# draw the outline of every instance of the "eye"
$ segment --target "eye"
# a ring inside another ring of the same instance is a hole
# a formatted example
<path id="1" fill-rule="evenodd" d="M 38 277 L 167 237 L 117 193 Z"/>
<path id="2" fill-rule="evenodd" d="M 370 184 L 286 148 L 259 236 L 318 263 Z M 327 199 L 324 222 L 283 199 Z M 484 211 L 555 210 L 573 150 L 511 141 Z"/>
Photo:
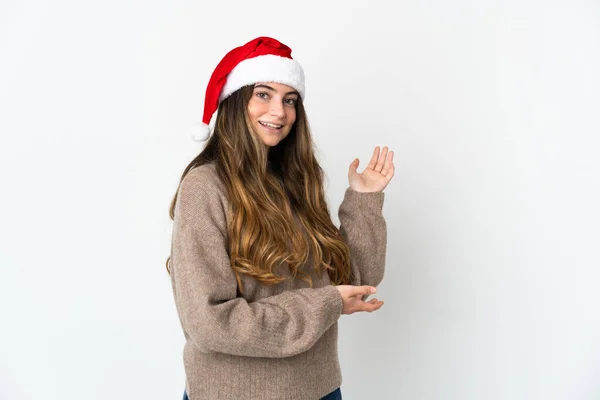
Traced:
<path id="1" fill-rule="evenodd" d="M 297 101 L 297 99 L 295 98 L 288 98 L 284 100 L 285 103 L 289 105 L 293 105 L 292 106 L 296 105 Z"/>
<path id="2" fill-rule="evenodd" d="M 264 92 L 258 92 L 254 94 L 256 95 L 256 96 L 260 98 L 265 100 L 269 98 L 269 97 L 268 93 Z"/>

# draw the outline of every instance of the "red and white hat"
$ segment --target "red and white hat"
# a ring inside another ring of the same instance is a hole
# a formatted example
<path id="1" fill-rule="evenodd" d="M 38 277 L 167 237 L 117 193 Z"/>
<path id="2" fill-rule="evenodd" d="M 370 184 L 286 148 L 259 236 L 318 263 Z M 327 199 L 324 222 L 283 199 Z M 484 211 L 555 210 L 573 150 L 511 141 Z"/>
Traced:
<path id="1" fill-rule="evenodd" d="M 303 100 L 305 96 L 304 72 L 300 64 L 291 57 L 292 50 L 286 45 L 271 37 L 258 37 L 243 45 L 234 49 L 227 53 L 215 69 L 209 81 L 206 91 L 202 123 L 196 124 L 192 136 L 195 141 L 206 141 L 209 136 L 209 124 L 213 115 L 217 111 L 219 103 L 234 92 L 244 86 L 259 82 L 274 82 L 289 85 L 298 91 Z"/>

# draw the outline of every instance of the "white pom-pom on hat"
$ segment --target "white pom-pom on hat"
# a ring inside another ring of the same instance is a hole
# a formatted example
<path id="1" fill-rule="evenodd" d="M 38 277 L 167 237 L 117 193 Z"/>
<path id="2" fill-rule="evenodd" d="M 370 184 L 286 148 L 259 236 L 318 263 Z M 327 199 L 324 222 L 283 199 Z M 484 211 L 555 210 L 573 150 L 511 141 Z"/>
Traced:
<path id="1" fill-rule="evenodd" d="M 210 136 L 210 129 L 208 125 L 202 122 L 198 122 L 198 123 L 193 124 L 191 128 L 191 134 L 192 138 L 194 141 L 203 142 L 207 140 Z"/>

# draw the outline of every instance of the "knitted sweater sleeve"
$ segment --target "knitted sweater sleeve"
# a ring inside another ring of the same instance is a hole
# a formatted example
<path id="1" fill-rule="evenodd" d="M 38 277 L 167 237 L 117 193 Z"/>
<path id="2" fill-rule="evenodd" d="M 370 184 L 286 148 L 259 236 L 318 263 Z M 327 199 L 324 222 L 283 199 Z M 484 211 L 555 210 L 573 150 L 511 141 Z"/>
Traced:
<path id="1" fill-rule="evenodd" d="M 326 330 L 336 322 L 342 313 L 343 301 L 337 289 L 331 285 L 316 289 L 306 288 L 291 290 L 254 301 L 249 301 L 237 295 L 237 283 L 228 255 L 225 205 L 215 172 L 201 166 L 189 172 L 180 186 L 173 228 L 171 277 L 175 293 L 176 305 L 184 331 L 201 351 L 253 357 L 288 357 L 309 350 Z"/>
<path id="2" fill-rule="evenodd" d="M 384 198 L 384 192 L 357 192 L 348 187 L 345 192 L 344 198 L 339 208 L 338 214 L 340 222 L 340 230 L 343 237 L 350 249 L 351 267 L 354 278 L 351 284 L 356 285 L 369 285 L 376 286 L 383 280 L 385 265 L 387 238 L 387 231 L 386 222 L 382 213 Z"/>

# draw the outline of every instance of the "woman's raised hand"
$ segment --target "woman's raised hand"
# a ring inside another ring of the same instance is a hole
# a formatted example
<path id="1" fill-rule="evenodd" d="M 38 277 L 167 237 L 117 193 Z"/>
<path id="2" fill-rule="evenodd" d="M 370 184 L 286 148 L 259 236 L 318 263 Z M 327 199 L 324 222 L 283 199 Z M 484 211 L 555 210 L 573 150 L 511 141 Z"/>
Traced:
<path id="1" fill-rule="evenodd" d="M 367 167 L 360 173 L 356 172 L 360 161 L 357 157 L 350 165 L 348 176 L 351 189 L 360 192 L 381 192 L 388 185 L 394 174 L 394 166 L 393 161 L 394 151 L 388 151 L 388 147 L 384 146 L 380 154 L 380 148 L 376 145 L 371 159 Z"/>
<path id="2" fill-rule="evenodd" d="M 375 293 L 376 289 L 372 286 L 337 285 L 336 288 L 341 294 L 343 301 L 343 309 L 342 314 L 351 314 L 355 312 L 364 311 L 371 312 L 379 309 L 383 305 L 383 301 L 379 301 L 375 298 L 365 302 L 362 299 L 363 296 Z"/>

